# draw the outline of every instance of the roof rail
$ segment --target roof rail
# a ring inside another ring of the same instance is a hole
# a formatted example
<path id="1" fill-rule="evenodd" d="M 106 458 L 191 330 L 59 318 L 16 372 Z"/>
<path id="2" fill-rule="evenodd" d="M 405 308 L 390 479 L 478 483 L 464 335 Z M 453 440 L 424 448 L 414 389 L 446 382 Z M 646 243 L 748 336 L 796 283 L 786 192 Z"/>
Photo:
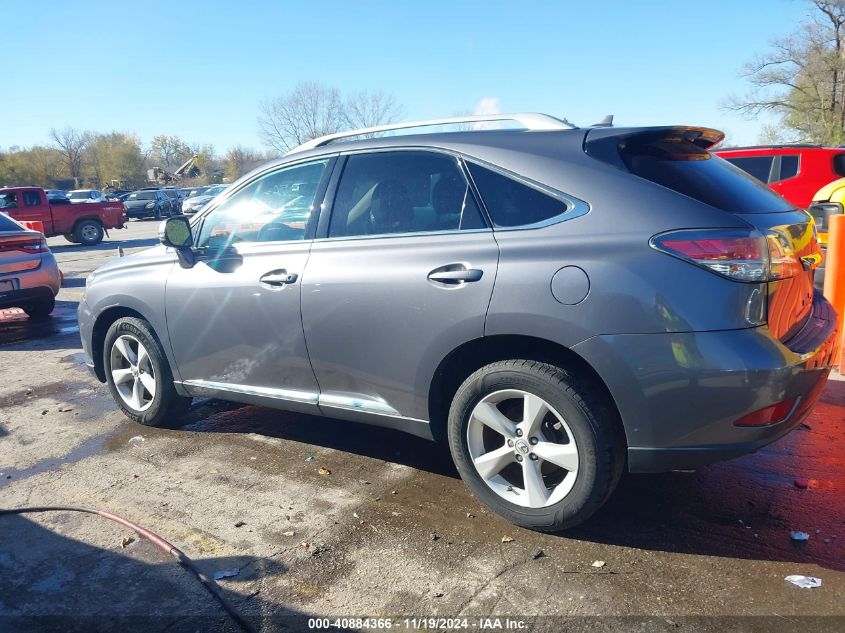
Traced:
<path id="1" fill-rule="evenodd" d="M 344 138 L 369 134 L 420 127 L 483 122 L 508 121 L 514 121 L 522 125 L 525 129 L 535 131 L 565 130 L 574 129 L 573 125 L 566 121 L 542 113 L 516 113 L 512 114 L 494 114 L 461 116 L 417 121 L 383 125 L 334 133 L 310 140 L 289 151 L 286 155 L 320 147 Z"/>

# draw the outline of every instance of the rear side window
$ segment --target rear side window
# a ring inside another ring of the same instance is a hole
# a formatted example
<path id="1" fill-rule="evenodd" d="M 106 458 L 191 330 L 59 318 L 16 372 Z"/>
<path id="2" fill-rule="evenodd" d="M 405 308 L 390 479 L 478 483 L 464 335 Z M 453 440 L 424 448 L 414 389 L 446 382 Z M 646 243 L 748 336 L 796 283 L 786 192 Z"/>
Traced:
<path id="1" fill-rule="evenodd" d="M 792 210 L 793 206 L 757 179 L 725 160 L 719 158 L 693 143 L 670 137 L 665 139 L 647 139 L 639 143 L 636 139 L 620 145 L 620 155 L 628 169 L 635 175 L 714 207 L 733 213 L 764 213 Z"/>
<path id="2" fill-rule="evenodd" d="M 569 210 L 568 205 L 561 200 L 523 183 L 494 171 L 472 163 L 468 163 L 469 170 L 495 227 L 512 227 L 530 225 L 545 221 L 563 214 Z"/>
<path id="3" fill-rule="evenodd" d="M 799 168 L 799 155 L 782 155 L 781 158 L 779 178 L 778 181 L 794 177 L 798 174 Z"/>
<path id="4" fill-rule="evenodd" d="M 770 182 L 770 176 L 773 160 L 772 156 L 757 156 L 753 157 L 735 157 L 727 158 L 728 162 L 739 168 L 764 183 Z"/>

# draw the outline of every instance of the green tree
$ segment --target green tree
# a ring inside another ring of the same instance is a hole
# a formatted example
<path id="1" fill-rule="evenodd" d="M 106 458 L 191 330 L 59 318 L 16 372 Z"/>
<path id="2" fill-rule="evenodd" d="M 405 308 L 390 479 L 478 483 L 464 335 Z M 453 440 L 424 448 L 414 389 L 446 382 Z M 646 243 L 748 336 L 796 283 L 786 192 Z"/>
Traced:
<path id="1" fill-rule="evenodd" d="M 806 141 L 829 145 L 839 145 L 845 142 L 845 0 L 812 0 L 807 18 L 793 34 L 773 40 L 769 51 L 757 57 L 744 67 L 743 74 L 752 86 L 751 93 L 741 97 L 730 97 L 725 106 L 752 119 L 768 111 L 780 116 L 782 125 L 788 130 L 783 136 L 795 136 Z M 771 130 L 766 130 L 766 136 L 772 136 Z"/>
<path id="2" fill-rule="evenodd" d="M 111 181 L 116 181 L 117 188 L 142 186 L 145 181 L 146 173 L 145 159 L 138 139 L 133 136 L 116 132 L 104 134 L 96 134 L 92 135 L 84 156 L 84 170 L 88 180 L 96 186 L 103 187 L 110 185 Z"/>

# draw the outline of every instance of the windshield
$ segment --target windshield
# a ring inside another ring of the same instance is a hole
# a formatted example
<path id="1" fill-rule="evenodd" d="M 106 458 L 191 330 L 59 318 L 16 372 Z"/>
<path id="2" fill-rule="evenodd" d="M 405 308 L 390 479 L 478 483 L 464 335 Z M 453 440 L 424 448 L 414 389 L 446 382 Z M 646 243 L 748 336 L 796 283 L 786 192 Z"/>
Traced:
<path id="1" fill-rule="evenodd" d="M 134 192 L 128 196 L 128 200 L 156 200 L 156 191 L 141 191 L 139 192 Z"/>

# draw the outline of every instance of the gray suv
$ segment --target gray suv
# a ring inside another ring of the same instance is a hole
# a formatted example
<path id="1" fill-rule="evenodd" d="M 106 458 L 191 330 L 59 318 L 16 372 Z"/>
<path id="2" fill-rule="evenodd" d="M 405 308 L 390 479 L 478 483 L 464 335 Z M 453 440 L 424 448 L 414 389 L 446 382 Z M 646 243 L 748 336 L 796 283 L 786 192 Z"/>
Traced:
<path id="1" fill-rule="evenodd" d="M 111 261 L 91 275 L 78 314 L 87 362 L 128 417 L 143 424 L 160 424 L 184 413 L 192 397 L 213 397 L 382 426 L 447 442 L 462 478 L 483 502 L 514 523 L 539 530 L 562 530 L 584 521 L 607 500 L 622 473 L 691 468 L 753 451 L 781 437 L 801 421 L 820 396 L 837 346 L 837 319 L 829 304 L 813 288 L 813 269 L 821 262 L 812 219 L 758 182 L 707 150 L 723 138 L 719 131 L 697 127 L 578 128 L 541 114 L 476 117 L 397 125 L 390 129 L 510 119 L 519 129 L 484 129 L 385 136 L 383 127 L 318 138 L 242 178 L 194 218 L 172 217 L 162 224 L 160 247 Z"/>

